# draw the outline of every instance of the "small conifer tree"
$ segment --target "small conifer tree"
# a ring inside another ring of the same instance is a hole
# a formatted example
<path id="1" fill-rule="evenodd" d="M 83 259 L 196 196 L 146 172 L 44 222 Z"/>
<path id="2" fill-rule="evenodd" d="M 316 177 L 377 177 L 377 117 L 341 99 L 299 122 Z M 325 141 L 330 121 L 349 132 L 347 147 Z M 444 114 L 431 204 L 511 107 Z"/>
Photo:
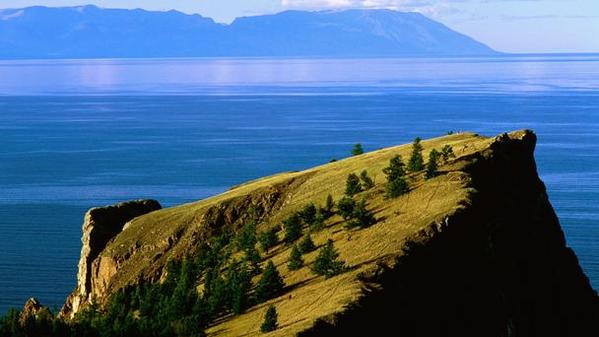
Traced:
<path id="1" fill-rule="evenodd" d="M 304 266 L 304 262 L 302 258 L 302 254 L 297 246 L 298 245 L 294 245 L 291 251 L 288 263 L 288 269 L 291 271 L 297 270 Z"/>
<path id="2" fill-rule="evenodd" d="M 401 156 L 398 155 L 396 156 L 390 160 L 389 166 L 383 169 L 383 171 L 387 177 L 387 181 L 390 182 L 396 180 L 397 178 L 404 177 L 405 175 L 405 165 L 402 160 Z"/>
<path id="3" fill-rule="evenodd" d="M 303 254 L 305 254 L 313 251 L 317 248 L 313 241 L 310 234 L 308 232 L 308 234 L 304 236 L 304 238 L 300 241 L 299 246 L 299 251 Z"/>
<path id="4" fill-rule="evenodd" d="M 314 222 L 317 211 L 317 209 L 313 203 L 308 203 L 310 204 L 305 205 L 299 213 L 298 213 L 300 217 L 304 223 L 305 224 L 309 226 L 310 225 Z"/>
<path id="5" fill-rule="evenodd" d="M 261 248 L 263 252 L 267 252 L 273 247 L 277 244 L 278 240 L 277 236 L 277 232 L 276 228 L 272 228 L 260 233 L 258 236 L 258 241 L 260 244 Z"/>
<path id="6" fill-rule="evenodd" d="M 248 266 L 252 275 L 258 275 L 261 271 L 260 265 L 261 259 L 260 253 L 258 251 L 254 246 L 253 248 L 249 248 L 245 250 L 243 260 Z"/>
<path id="7" fill-rule="evenodd" d="M 369 177 L 367 171 L 365 170 L 363 170 L 360 175 L 360 179 L 361 179 L 362 183 L 361 185 L 363 190 L 367 190 L 371 189 L 375 185 L 373 180 Z"/>
<path id="8" fill-rule="evenodd" d="M 291 244 L 301 237 L 302 233 L 302 221 L 300 216 L 296 212 L 295 214 L 290 215 L 287 219 L 283 221 L 285 232 L 284 240 L 287 244 Z"/>
<path id="9" fill-rule="evenodd" d="M 353 156 L 355 156 L 363 154 L 364 152 L 362 145 L 358 143 L 359 144 L 355 144 L 351 152 Z"/>
<path id="10" fill-rule="evenodd" d="M 350 219 L 352 215 L 355 207 L 355 201 L 351 198 L 347 196 L 344 196 L 343 198 L 338 201 L 337 208 L 339 213 L 345 220 Z"/>
<path id="11" fill-rule="evenodd" d="M 257 241 L 256 230 L 256 224 L 253 220 L 244 225 L 237 235 L 236 240 L 237 246 L 239 250 L 247 250 L 251 248 L 255 247 Z"/>
<path id="12" fill-rule="evenodd" d="M 327 217 L 324 210 L 325 209 L 319 208 L 316 214 L 315 218 L 313 222 L 310 226 L 310 230 L 313 231 L 319 231 L 323 229 L 325 225 L 325 221 Z"/>
<path id="13" fill-rule="evenodd" d="M 352 214 L 352 219 L 347 223 L 346 227 L 351 228 L 357 227 L 361 228 L 365 228 L 374 224 L 376 220 L 372 213 L 367 209 L 367 204 L 365 199 L 363 199 L 357 203 Z"/>
<path id="14" fill-rule="evenodd" d="M 454 155 L 453 149 L 450 145 L 445 145 L 442 149 L 441 151 L 441 155 L 444 163 L 448 163 L 449 160 L 453 158 L 455 158 L 455 153 Z"/>
<path id="15" fill-rule="evenodd" d="M 398 155 L 391 159 L 388 167 L 386 167 L 383 171 L 387 177 L 387 183 L 385 191 L 386 197 L 391 198 L 395 198 L 406 193 L 408 190 L 408 184 L 405 178 L 405 166 L 402 160 L 401 156 Z"/>
<path id="16" fill-rule="evenodd" d="M 265 314 L 263 323 L 261 325 L 261 332 L 265 333 L 273 331 L 277 329 L 278 327 L 278 315 L 276 309 L 273 305 L 270 305 L 267 310 Z"/>
<path id="17" fill-rule="evenodd" d="M 429 154 L 429 159 L 427 164 L 426 169 L 425 175 L 426 179 L 430 179 L 438 175 L 438 164 L 439 152 L 434 149 L 432 149 Z"/>
<path id="18" fill-rule="evenodd" d="M 321 248 L 312 268 L 313 272 L 318 275 L 322 275 L 328 278 L 332 277 L 341 273 L 346 269 L 343 262 L 338 260 L 339 255 L 335 248 L 334 249 L 333 241 L 329 239 L 324 247 Z"/>
<path id="19" fill-rule="evenodd" d="M 324 208 L 324 210 L 327 212 L 323 214 L 330 217 L 334 212 L 335 203 L 331 194 L 330 193 L 327 197 Z"/>
<path id="20" fill-rule="evenodd" d="M 230 306 L 233 313 L 238 314 L 242 313 L 249 305 L 249 291 L 251 287 L 251 275 L 248 269 L 242 264 L 234 262 L 229 268 L 227 274 L 227 281 L 230 294 L 230 299 L 231 301 Z"/>
<path id="21" fill-rule="evenodd" d="M 360 183 L 360 179 L 356 174 L 352 173 L 347 177 L 346 184 L 345 194 L 350 197 L 362 191 L 362 188 Z"/>
<path id="22" fill-rule="evenodd" d="M 412 151 L 411 156 L 408 163 L 408 171 L 412 172 L 416 172 L 420 171 L 424 169 L 424 160 L 422 154 L 423 148 L 421 144 L 421 140 L 418 136 L 414 141 L 412 145 Z"/>
<path id="23" fill-rule="evenodd" d="M 263 302 L 272 298 L 281 292 L 284 286 L 284 282 L 273 262 L 269 261 L 266 266 L 262 275 L 256 286 L 256 297 L 259 303 Z"/>
<path id="24" fill-rule="evenodd" d="M 409 188 L 408 184 L 404 177 L 402 177 L 387 183 L 385 191 L 385 196 L 388 198 L 396 198 L 408 192 Z"/>

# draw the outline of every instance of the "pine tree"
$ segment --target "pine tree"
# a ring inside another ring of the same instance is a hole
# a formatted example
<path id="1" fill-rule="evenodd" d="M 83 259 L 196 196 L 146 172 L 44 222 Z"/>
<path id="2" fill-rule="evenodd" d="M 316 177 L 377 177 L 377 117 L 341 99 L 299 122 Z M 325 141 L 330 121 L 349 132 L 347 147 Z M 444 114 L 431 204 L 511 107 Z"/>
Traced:
<path id="1" fill-rule="evenodd" d="M 360 183 L 360 179 L 356 174 L 352 173 L 347 177 L 346 184 L 345 194 L 350 197 L 362 191 L 362 188 Z"/>
<path id="2" fill-rule="evenodd" d="M 374 224 L 376 220 L 372 213 L 367 209 L 367 204 L 365 199 L 363 199 L 359 202 L 358 202 L 352 214 L 352 219 L 345 225 L 349 228 L 357 227 L 361 228 L 365 228 Z"/>
<path id="3" fill-rule="evenodd" d="M 317 209 L 313 203 L 308 203 L 310 204 L 305 205 L 299 213 L 298 213 L 304 223 L 305 224 L 309 226 L 314 222 L 317 211 Z"/>
<path id="4" fill-rule="evenodd" d="M 363 190 L 367 190 L 371 189 L 375 185 L 373 180 L 369 177 L 367 171 L 365 170 L 363 170 L 360 175 L 360 179 L 361 179 L 362 183 L 361 185 Z"/>
<path id="5" fill-rule="evenodd" d="M 302 254 L 297 246 L 298 245 L 294 245 L 291 251 L 288 263 L 288 269 L 291 271 L 300 269 L 304 264 L 304 262 L 302 258 Z"/>
<path id="6" fill-rule="evenodd" d="M 453 158 L 455 158 L 455 153 L 454 155 L 453 148 L 449 145 L 445 145 L 442 149 L 441 154 L 444 163 L 448 163 L 449 160 Z"/>
<path id="7" fill-rule="evenodd" d="M 325 213 L 322 214 L 328 217 L 332 216 L 334 214 L 334 210 L 335 204 L 334 200 L 331 194 L 330 193 L 327 197 L 324 208 Z"/>
<path id="8" fill-rule="evenodd" d="M 355 156 L 363 154 L 364 152 L 362 145 L 358 143 L 359 144 L 355 144 L 351 152 L 353 156 Z"/>
<path id="9" fill-rule="evenodd" d="M 276 309 L 273 305 L 270 305 L 267 310 L 265 314 L 263 323 L 262 323 L 260 328 L 261 332 L 265 333 L 273 331 L 277 329 L 278 327 L 278 315 Z"/>
<path id="10" fill-rule="evenodd" d="M 387 177 L 387 183 L 385 193 L 387 198 L 395 198 L 406 193 L 408 190 L 408 185 L 405 179 L 405 166 L 402 160 L 401 156 L 398 155 L 390 160 L 389 166 L 384 169 L 383 171 Z"/>
<path id="11" fill-rule="evenodd" d="M 340 199 L 337 205 L 338 213 L 346 220 L 350 218 L 352 214 L 355 207 L 355 201 L 351 198 L 347 196 L 345 196 L 341 199 Z"/>
<path id="12" fill-rule="evenodd" d="M 313 241 L 310 234 L 308 232 L 308 234 L 304 236 L 304 238 L 300 241 L 299 246 L 299 251 L 303 254 L 305 254 L 313 251 L 317 248 Z"/>
<path id="13" fill-rule="evenodd" d="M 387 181 L 390 182 L 396 180 L 397 178 L 404 177 L 405 175 L 405 165 L 402 160 L 401 156 L 398 155 L 396 156 L 390 160 L 389 166 L 383 169 L 383 171 L 387 177 Z"/>
<path id="14" fill-rule="evenodd" d="M 192 303 L 190 302 L 191 298 L 190 293 L 193 289 L 195 285 L 195 275 L 192 264 L 188 259 L 183 259 L 179 272 L 176 278 L 176 285 L 172 293 L 169 309 L 171 317 L 178 317 L 183 315 L 191 307 Z M 122 306 L 120 302 L 117 306 Z"/>
<path id="15" fill-rule="evenodd" d="M 249 305 L 249 291 L 251 287 L 251 275 L 249 270 L 242 264 L 233 261 L 227 272 L 227 286 L 229 290 L 231 303 L 229 305 L 234 314 L 241 314 Z"/>
<path id="16" fill-rule="evenodd" d="M 223 310 L 226 306 L 228 301 L 229 295 L 229 288 L 226 281 L 220 274 L 220 269 L 212 269 L 206 273 L 207 280 L 206 282 L 204 294 L 204 301 L 206 304 L 206 309 L 210 314 L 219 312 Z"/>
<path id="17" fill-rule="evenodd" d="M 426 169 L 425 175 L 426 179 L 430 179 L 438 175 L 438 164 L 439 152 L 434 149 L 432 149 L 429 154 L 429 159 L 427 164 Z"/>
<path id="18" fill-rule="evenodd" d="M 402 177 L 387 183 L 385 191 L 385 196 L 388 198 L 395 198 L 400 196 L 408 192 L 409 188 L 408 184 L 404 177 Z"/>
<path id="19" fill-rule="evenodd" d="M 238 250 L 247 250 L 256 246 L 257 241 L 256 230 L 256 224 L 254 221 L 250 221 L 250 222 L 244 225 L 237 235 L 236 240 Z"/>
<path id="20" fill-rule="evenodd" d="M 330 278 L 343 272 L 346 268 L 343 262 L 338 260 L 339 255 L 335 248 L 334 249 L 333 241 L 329 239 L 324 247 L 320 249 L 319 253 L 312 267 L 312 271 L 316 274 L 325 276 L 326 278 Z"/>
<path id="21" fill-rule="evenodd" d="M 258 241 L 263 252 L 267 253 L 270 249 L 276 245 L 278 241 L 276 228 L 272 228 L 260 233 L 258 236 Z"/>
<path id="22" fill-rule="evenodd" d="M 301 237 L 302 233 L 302 221 L 300 216 L 296 213 L 294 213 L 285 220 L 283 222 L 285 233 L 284 240 L 287 244 L 291 244 Z"/>
<path id="23" fill-rule="evenodd" d="M 422 153 L 423 148 L 421 144 L 421 140 L 418 136 L 414 141 L 412 145 L 412 151 L 411 156 L 408 163 L 408 171 L 412 172 L 416 172 L 420 171 L 424 169 L 424 162 L 423 158 Z"/>
<path id="24" fill-rule="evenodd" d="M 245 250 L 244 255 L 243 261 L 247 264 L 250 269 L 250 273 L 253 275 L 258 275 L 261 271 L 260 265 L 261 259 L 260 253 L 258 251 L 255 247 L 253 248 L 249 248 Z"/>
<path id="25" fill-rule="evenodd" d="M 313 231 L 319 231 L 323 229 L 325 225 L 325 221 L 327 217 L 325 214 L 325 211 L 321 208 L 319 208 L 316 214 L 315 218 L 313 222 L 310 226 L 310 230 Z"/>
<path id="26" fill-rule="evenodd" d="M 263 302 L 272 298 L 281 292 L 284 286 L 283 280 L 275 266 L 273 262 L 269 261 L 256 287 L 256 295 L 258 302 Z"/>

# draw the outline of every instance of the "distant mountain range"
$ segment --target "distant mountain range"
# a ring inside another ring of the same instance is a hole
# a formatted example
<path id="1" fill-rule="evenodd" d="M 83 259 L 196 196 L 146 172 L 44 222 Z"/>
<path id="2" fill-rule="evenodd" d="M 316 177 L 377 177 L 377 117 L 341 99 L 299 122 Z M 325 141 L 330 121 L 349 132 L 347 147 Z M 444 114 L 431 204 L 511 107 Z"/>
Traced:
<path id="1" fill-rule="evenodd" d="M 229 25 L 221 24 L 199 15 L 190 15 L 175 11 L 155 12 L 142 10 L 106 9 L 93 6 L 52 8 L 38 6 L 19 9 L 0 10 L 0 59 L 61 58 L 116 58 L 139 57 L 320 57 L 468 56 L 491 55 L 498 53 L 487 46 L 449 28 L 418 13 L 406 13 L 389 10 L 355 10 L 308 12 L 302 11 L 287 11 L 278 14 L 239 18 Z"/>

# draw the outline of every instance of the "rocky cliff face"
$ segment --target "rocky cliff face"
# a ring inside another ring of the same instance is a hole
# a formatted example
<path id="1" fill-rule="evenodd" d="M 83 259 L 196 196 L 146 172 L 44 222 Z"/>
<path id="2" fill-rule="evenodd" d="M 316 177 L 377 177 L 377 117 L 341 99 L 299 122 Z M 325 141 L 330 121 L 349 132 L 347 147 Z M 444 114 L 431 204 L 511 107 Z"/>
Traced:
<path id="1" fill-rule="evenodd" d="M 19 316 L 19 320 L 18 321 L 21 326 L 25 326 L 30 319 L 37 320 L 52 320 L 52 314 L 48 307 L 43 306 L 36 298 L 29 298 L 25 304 Z"/>
<path id="2" fill-rule="evenodd" d="M 492 138 L 463 134 L 423 141 L 425 152 L 450 144 L 457 156 L 440 167 L 440 176 L 426 181 L 421 173 L 409 175 L 410 193 L 396 199 L 385 199 L 382 170 L 396 154 L 408 158 L 410 146 L 384 149 L 301 172 L 282 174 L 241 185 L 222 195 L 196 203 L 158 211 L 134 218 L 121 233 L 125 221 L 118 216 L 112 231 L 97 245 L 90 245 L 85 237 L 77 289 L 69 298 L 63 312 L 70 314 L 77 312 L 95 295 L 100 303 L 117 290 L 140 281 L 158 281 L 169 259 L 179 259 L 208 237 L 224 231 L 236 231 L 252 212 L 259 220 L 259 230 L 280 226 L 281 220 L 310 201 L 321 205 L 330 193 L 337 201 L 343 194 L 347 174 L 367 170 L 375 179 L 375 188 L 360 194 L 377 218 L 377 224 L 365 229 L 347 231 L 341 217 L 333 217 L 322 231 L 312 234 L 317 246 L 332 238 L 342 259 L 351 267 L 345 274 L 329 279 L 315 277 L 308 269 L 317 252 L 304 255 L 307 267 L 293 272 L 286 269 L 290 246 L 276 246 L 263 260 L 274 260 L 285 281 L 287 292 L 278 298 L 236 316 L 228 316 L 207 330 L 209 336 L 257 335 L 266 305 L 277 304 L 280 328 L 269 334 L 273 336 L 487 336 L 491 337 L 552 336 L 599 336 L 599 299 L 580 267 L 574 253 L 568 247 L 542 182 L 538 177 L 534 156 L 536 137 L 531 131 L 519 131 Z M 91 232 L 85 223 L 84 233 Z"/>
<path id="3" fill-rule="evenodd" d="M 77 283 L 77 287 L 73 293 L 69 296 L 61 311 L 61 315 L 68 317 L 79 311 L 82 305 L 91 301 L 93 296 L 92 287 L 99 274 L 110 273 L 115 273 L 116 269 L 112 266 L 103 265 L 97 258 L 104 249 L 110 240 L 120 233 L 128 222 L 136 217 L 162 208 L 157 201 L 151 200 L 139 200 L 117 204 L 113 206 L 94 208 L 88 211 L 84 217 L 82 243 L 82 249 L 78 268 Z"/>

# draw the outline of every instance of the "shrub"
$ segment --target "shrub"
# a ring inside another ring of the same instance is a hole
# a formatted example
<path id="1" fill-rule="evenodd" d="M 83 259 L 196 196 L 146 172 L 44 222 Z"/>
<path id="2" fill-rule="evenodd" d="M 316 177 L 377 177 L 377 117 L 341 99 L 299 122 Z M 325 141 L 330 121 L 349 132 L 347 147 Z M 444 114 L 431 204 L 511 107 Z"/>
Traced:
<path id="1" fill-rule="evenodd" d="M 360 178 L 355 174 L 353 173 L 347 176 L 345 194 L 348 196 L 352 196 L 362 191 L 362 188 L 360 182 Z"/>

